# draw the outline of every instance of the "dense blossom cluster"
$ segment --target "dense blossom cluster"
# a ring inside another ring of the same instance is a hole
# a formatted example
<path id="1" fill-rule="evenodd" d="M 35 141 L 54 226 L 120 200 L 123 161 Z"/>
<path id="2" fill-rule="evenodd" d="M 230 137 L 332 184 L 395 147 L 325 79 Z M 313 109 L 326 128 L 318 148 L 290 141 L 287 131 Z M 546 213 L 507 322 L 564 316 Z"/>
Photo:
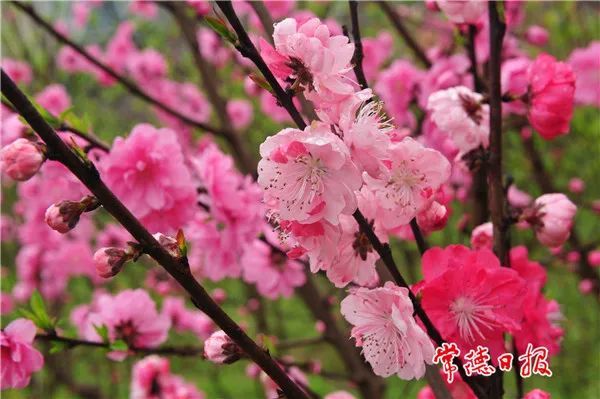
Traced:
<path id="1" fill-rule="evenodd" d="M 136 123 L 128 133 L 115 138 L 107 151 L 99 150 L 71 132 L 59 131 L 60 137 L 97 170 L 101 179 L 182 268 L 180 272 L 210 284 L 230 279 L 249 287 L 249 301 L 239 310 L 242 316 L 263 311 L 260 299 L 289 298 L 315 274 L 323 274 L 334 288 L 348 288 L 338 310 L 352 328 L 350 336 L 376 376 L 420 380 L 433 362 L 434 338 L 420 311 L 424 312 L 445 341 L 456 343 L 463 356 L 480 345 L 489 348 L 493 364 L 509 348 L 506 334 L 512 335 L 516 352 L 524 352 L 529 344 L 546 347 L 551 355 L 558 353 L 563 335 L 561 307 L 544 290 L 549 273 L 516 238 L 503 265 L 494 252 L 497 226 L 468 214 L 468 204 L 477 194 L 476 174 L 490 158 L 490 101 L 488 88 L 476 84 L 475 77 L 489 61 L 490 31 L 486 1 L 427 1 L 427 20 L 441 40 L 424 54 L 431 66 L 424 69 L 408 59 L 394 59 L 390 32 L 363 39 L 363 69 L 372 89 L 359 87 L 354 74 L 356 46 L 335 21 L 318 19 L 312 12 L 295 10 L 293 1 L 264 1 L 264 7 L 275 20 L 272 37 L 267 37 L 260 15 L 246 2 L 235 2 L 235 9 L 253 29 L 251 37 L 265 63 L 296 106 L 315 116 L 306 127 L 289 127 L 292 120 L 280 102 L 253 74 L 244 81 L 243 90 L 254 102 L 239 98 L 212 106 L 194 82 L 171 80 L 174 70 L 166 55 L 133 39 L 138 26 L 131 21 L 121 22 L 107 43 L 86 45 L 85 51 L 176 113 L 154 106 L 155 124 Z M 18 181 L 12 215 L 1 215 L 2 241 L 18 243 L 14 266 L 15 284 L 0 297 L 3 316 L 30 299 L 35 291 L 62 309 L 72 277 L 85 277 L 94 289 L 91 300 L 72 309 L 69 320 L 82 340 L 107 346 L 109 359 L 120 361 L 140 350 L 151 351 L 167 341 L 171 334 L 186 334 L 203 343 L 200 356 L 216 364 L 230 364 L 248 355 L 203 312 L 186 306 L 182 290 L 163 269 L 149 267 L 147 243 L 137 243 L 125 229 L 106 220 L 95 197 L 53 155 L 16 113 L 2 106 L 0 165 L 7 190 Z M 533 59 L 519 47 L 520 40 L 541 48 L 548 42 L 548 31 L 538 26 L 524 27 L 522 6 L 510 1 L 504 10 L 508 29 L 503 46 L 501 73 L 503 115 L 516 124 L 524 142 L 532 139 L 530 126 L 544 141 L 568 134 L 575 104 L 600 107 L 600 41 L 574 51 L 564 63 L 543 52 Z M 600 265 L 599 250 L 580 250 L 572 231 L 577 208 L 587 184 L 575 176 L 568 182 L 569 195 L 547 192 L 535 198 L 510 183 L 506 188 L 505 223 L 514 224 L 571 265 L 584 262 L 596 268 Z M 433 246 L 421 258 L 422 279 L 409 287 L 388 280 L 378 267 L 390 246 L 398 240 L 411 242 L 447 227 L 451 219 L 471 245 Z M 31 320 L 15 319 L 1 331 L 2 388 L 23 388 L 45 361 L 32 344 L 38 329 Z M 168 359 L 152 355 L 133 364 L 130 398 L 204 399 L 204 393 L 171 371 Z M 224 152 L 221 140 L 207 134 L 197 140 L 192 127 L 175 113 L 200 123 L 213 121 L 213 106 L 230 119 L 234 137 L 246 140 L 241 132 L 265 125 L 255 111 L 261 110 L 280 130 L 263 132 L 256 171 Z M 236 77 L 252 68 L 214 31 L 202 26 L 196 33 L 199 54 L 211 69 L 231 68 Z M 65 86 L 51 83 L 33 96 L 48 120 L 63 130 L 73 101 Z M 67 45 L 56 55 L 57 68 L 69 74 L 89 74 L 103 86 L 117 85 L 119 81 Z M 73 3 L 73 24 L 57 24 L 57 30 L 68 36 L 85 26 L 100 1 Z M 4 58 L 1 67 L 18 85 L 30 85 L 34 74 L 26 62 Z M 275 360 L 303 390 L 309 386 L 305 372 L 320 373 L 319 363 L 301 369 L 287 356 Z M 451 32 L 466 36 L 470 28 L 478 65 L 454 48 Z M 127 10 L 138 18 L 156 20 L 159 10 L 154 2 L 134 0 Z M 280 397 L 279 386 L 253 364 L 246 373 L 261 382 L 268 398 Z M 465 378 L 446 385 L 454 398 L 476 398 Z M 204 0 L 188 0 L 183 9 L 205 17 L 212 7 Z M 124 289 L 113 281 L 125 274 L 148 288 Z M 597 282 L 588 275 L 579 286 L 583 293 L 595 292 Z M 211 296 L 220 304 L 232 295 L 218 287 Z M 324 399 L 352 399 L 351 393 L 332 392 Z M 325 321 L 317 320 L 317 331 L 330 339 Z M 428 386 L 417 395 L 421 399 L 436 397 Z M 533 390 L 525 398 L 547 398 L 545 391 Z M 265 337 L 265 347 L 278 339 Z"/>

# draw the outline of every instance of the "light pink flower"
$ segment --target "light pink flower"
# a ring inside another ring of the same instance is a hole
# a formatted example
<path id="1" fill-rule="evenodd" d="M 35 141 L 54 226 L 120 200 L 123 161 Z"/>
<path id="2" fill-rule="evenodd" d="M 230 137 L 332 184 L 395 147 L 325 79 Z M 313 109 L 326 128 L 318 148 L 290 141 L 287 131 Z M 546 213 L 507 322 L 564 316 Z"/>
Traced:
<path id="1" fill-rule="evenodd" d="M 45 155 L 41 146 L 27 139 L 19 138 L 0 150 L 0 170 L 14 180 L 19 181 L 24 181 L 33 177 L 41 167 L 45 160 Z"/>
<path id="2" fill-rule="evenodd" d="M 462 54 L 456 54 L 447 58 L 440 58 L 435 61 L 432 66 L 419 81 L 419 90 L 418 101 L 421 108 L 426 108 L 429 97 L 434 92 L 456 86 L 468 86 L 472 80 L 468 74 L 470 63 L 467 57 Z"/>
<path id="3" fill-rule="evenodd" d="M 345 391 L 336 391 L 328 394 L 323 398 L 326 399 L 355 399 L 355 397 L 351 394 Z"/>
<path id="4" fill-rule="evenodd" d="M 150 85 L 165 77 L 167 72 L 167 65 L 163 55 L 153 49 L 149 48 L 142 51 L 131 53 L 127 60 L 127 69 L 137 83 L 143 85 Z"/>
<path id="5" fill-rule="evenodd" d="M 493 246 L 493 225 L 490 221 L 474 228 L 471 234 L 471 247 L 475 250 L 485 248 L 491 250 Z"/>
<path id="6" fill-rule="evenodd" d="M 102 175 L 108 185 L 133 213 L 151 230 L 169 232 L 181 227 L 189 220 L 196 209 L 196 190 L 184 161 L 182 150 L 173 131 L 165 128 L 157 129 L 147 123 L 135 126 L 129 136 L 125 139 L 118 137 L 115 141 L 110 153 L 101 160 Z"/>
<path id="7" fill-rule="evenodd" d="M 252 121 L 254 111 L 253 110 L 252 104 L 248 101 L 240 99 L 235 100 L 227 101 L 227 110 L 228 116 L 236 130 L 241 130 L 246 128 Z"/>
<path id="8" fill-rule="evenodd" d="M 189 331 L 193 333 L 199 338 L 203 340 L 207 339 L 215 329 L 214 323 L 212 321 L 206 314 L 197 310 L 188 309 L 185 305 L 183 298 L 177 297 L 168 297 L 163 301 L 161 314 L 169 318 L 174 329 L 180 332 Z"/>
<path id="9" fill-rule="evenodd" d="M 567 63 L 557 62 L 555 58 L 547 54 L 540 54 L 530 66 L 528 71 L 529 91 L 529 104 L 528 119 L 533 128 L 545 139 L 552 139 L 557 136 L 567 134 L 569 130 L 569 126 L 573 111 L 575 87 L 575 75 L 572 69 Z"/>
<path id="10" fill-rule="evenodd" d="M 427 108 L 431 113 L 431 118 L 436 124 L 438 128 L 448 133 L 461 153 L 466 153 L 481 146 L 487 147 L 489 143 L 489 106 L 482 103 L 483 97 L 481 94 L 474 92 L 463 86 L 460 86 L 433 93 L 429 98 Z"/>
<path id="11" fill-rule="evenodd" d="M 3 58 L 0 63 L 2 68 L 9 77 L 17 84 L 29 84 L 32 79 L 32 72 L 30 66 L 26 62 L 12 59 L 8 58 Z"/>
<path id="12" fill-rule="evenodd" d="M 218 67 L 223 67 L 232 56 L 231 50 L 224 46 L 218 34 L 211 29 L 203 27 L 200 27 L 197 32 L 197 38 L 202 56 L 208 61 Z M 208 10 L 210 13 L 210 7 L 207 2 Z"/>
<path id="13" fill-rule="evenodd" d="M 408 290 L 397 286 L 389 281 L 382 287 L 373 289 L 361 288 L 351 290 L 349 295 L 341 302 L 341 312 L 345 319 L 354 326 L 351 333 L 366 359 L 372 367 L 375 374 L 384 377 L 388 377 L 394 374 L 403 379 L 408 380 L 421 378 L 425 373 L 425 364 L 431 364 L 434 350 L 432 343 L 427 335 L 416 322 L 413 316 L 413 306 L 408 296 Z"/>
<path id="14" fill-rule="evenodd" d="M 411 138 L 407 138 L 390 146 L 389 153 L 390 160 L 380 178 L 374 179 L 366 174 L 362 175 L 369 189 L 374 191 L 381 210 L 382 223 L 385 228 L 391 228 L 406 224 L 429 204 L 428 200 L 434 193 L 450 176 L 450 164 L 444 156 L 437 151 L 426 148 Z"/>
<path id="15" fill-rule="evenodd" d="M 83 72 L 86 68 L 87 64 L 87 60 L 86 60 L 70 46 L 64 46 L 60 48 L 56 57 L 56 63 L 59 68 L 65 71 L 70 73 L 79 72 Z"/>
<path id="16" fill-rule="evenodd" d="M 25 387 L 29 384 L 32 373 L 41 369 L 44 363 L 44 359 L 41 353 L 32 346 L 36 333 L 36 326 L 31 320 L 20 318 L 11 322 L 0 333 L 0 346 L 1 370 L 0 389 L 4 389 L 15 388 L 20 389 Z"/>
<path id="17" fill-rule="evenodd" d="M 510 205 L 514 207 L 523 209 L 530 205 L 533 200 L 531 196 L 525 192 L 518 189 L 515 185 L 511 185 L 508 190 L 507 194 L 507 198 Z"/>
<path id="18" fill-rule="evenodd" d="M 480 18 L 487 10 L 487 2 L 478 0 L 437 0 L 437 5 L 446 15 L 449 20 L 455 23 L 460 24 L 466 23 L 467 24 L 476 24 Z"/>
<path id="19" fill-rule="evenodd" d="M 25 133 L 27 128 L 25 124 L 21 120 L 19 114 L 15 113 L 11 113 L 2 109 L 1 114 L 2 119 L 0 122 L 0 144 L 4 147 L 18 139 L 23 137 Z"/>
<path id="20" fill-rule="evenodd" d="M 423 72 L 418 70 L 413 64 L 405 60 L 396 60 L 386 69 L 380 73 L 374 89 L 384 102 L 386 110 L 394 120 L 395 125 L 414 128 L 416 121 L 413 113 L 409 110 L 409 106 L 415 97 L 419 81 L 423 78 Z"/>
<path id="21" fill-rule="evenodd" d="M 460 245 L 452 245 L 445 248 L 431 248 L 425 253 L 422 260 L 424 279 L 421 291 L 423 307 L 443 337 L 449 342 L 455 342 L 463 355 L 478 345 L 488 347 L 493 360 L 504 351 L 503 333 L 519 331 L 523 313 L 522 307 L 526 292 L 526 286 L 524 282 L 514 270 L 501 266 L 495 255 L 487 249 L 474 251 Z"/>
<path id="22" fill-rule="evenodd" d="M 245 248 L 241 261 L 243 273 L 243 277 L 245 281 L 256 284 L 257 289 L 260 294 L 270 299 L 276 299 L 281 296 L 285 297 L 289 297 L 293 294 L 294 288 L 304 284 L 306 279 L 303 264 L 289 260 L 285 254 L 273 250 L 265 243 L 259 240 L 253 240 L 255 241 Z"/>
<path id="23" fill-rule="evenodd" d="M 544 391 L 540 389 L 534 389 L 526 394 L 523 398 L 524 399 L 551 399 L 551 395 L 547 392 Z"/>
<path id="24" fill-rule="evenodd" d="M 555 193 L 551 194 L 545 194 L 537 198 L 533 204 L 534 214 L 532 221 L 528 220 L 533 226 L 539 241 L 544 245 L 550 247 L 557 247 L 563 244 L 569 237 L 577 207 L 562 193 Z"/>
<path id="25" fill-rule="evenodd" d="M 568 61 L 576 75 L 576 80 L 575 101 L 579 104 L 592 105 L 600 108 L 600 41 L 591 42 L 588 47 L 574 50 L 569 57 Z"/>
<path id="26" fill-rule="evenodd" d="M 103 278 L 109 278 L 114 276 L 120 272 L 124 265 L 129 259 L 129 257 L 125 249 L 114 247 L 104 247 L 96 251 L 94 255 L 94 264 L 98 275 Z"/>
<path id="27" fill-rule="evenodd" d="M 77 27 L 82 28 L 87 24 L 92 7 L 90 6 L 91 2 L 83 1 L 77 1 L 73 2 L 71 10 L 73 18 Z"/>
<path id="28" fill-rule="evenodd" d="M 137 50 L 133 40 L 134 26 L 131 21 L 126 21 L 121 23 L 106 46 L 105 58 L 107 63 L 117 72 L 124 72 L 126 68 L 129 57 L 136 54 Z"/>
<path id="29" fill-rule="evenodd" d="M 261 160 L 258 166 L 258 182 L 265 192 L 265 199 L 267 203 L 273 202 L 282 219 L 309 223 L 323 219 L 337 225 L 339 214 L 352 214 L 356 208 L 355 190 L 359 189 L 362 183 L 359 171 L 350 159 L 350 152 L 341 139 L 323 127 L 314 128 L 308 127 L 304 131 L 288 128 L 281 131 L 274 136 L 268 137 L 260 147 Z"/>
<path id="30" fill-rule="evenodd" d="M 71 100 L 64 86 L 60 84 L 53 84 L 46 87 L 46 88 L 36 95 L 35 100 L 43 107 L 56 117 L 71 106 Z"/>
<path id="31" fill-rule="evenodd" d="M 242 354 L 241 350 L 224 331 L 218 330 L 211 335 L 204 343 L 204 353 L 206 358 L 213 363 L 222 364 L 229 364 L 239 360 Z"/>
<path id="32" fill-rule="evenodd" d="M 531 25 L 526 32 L 526 39 L 530 44 L 541 47 L 545 46 L 547 43 L 549 38 L 549 34 L 547 30 L 540 26 L 536 25 Z"/>
<path id="33" fill-rule="evenodd" d="M 517 98 L 526 94 L 528 89 L 528 77 L 527 73 L 531 60 L 525 57 L 518 57 L 504 61 L 501 70 L 501 89 L 503 94 L 508 94 L 516 98 L 516 99 L 508 103 L 503 104 L 503 110 L 505 109 L 510 112 L 522 115 L 526 114 L 526 105 L 522 100 Z"/>

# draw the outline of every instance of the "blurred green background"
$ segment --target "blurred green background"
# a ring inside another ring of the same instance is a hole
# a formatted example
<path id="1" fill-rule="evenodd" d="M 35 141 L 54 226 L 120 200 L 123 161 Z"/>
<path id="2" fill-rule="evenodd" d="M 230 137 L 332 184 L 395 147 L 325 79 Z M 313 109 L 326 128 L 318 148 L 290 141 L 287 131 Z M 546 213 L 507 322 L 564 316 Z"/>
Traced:
<path id="1" fill-rule="evenodd" d="M 34 75 L 32 84 L 25 88 L 28 94 L 35 94 L 50 83 L 59 82 L 66 85 L 77 115 L 87 117 L 98 136 L 109 142 L 116 136 L 126 134 L 137 123 L 149 121 L 157 123 L 152 111 L 144 102 L 132 97 L 118 85 L 107 88 L 100 87 L 91 76 L 81 74 L 69 75 L 57 69 L 53 59 L 60 46 L 6 2 L 2 2 L 2 56 L 25 60 L 31 64 Z M 562 262 L 537 245 L 530 232 L 513 233 L 513 243 L 528 245 L 532 259 L 543 261 L 548 270 L 547 297 L 558 300 L 565 318 L 563 324 L 565 334 L 561 353 L 552 359 L 553 378 L 536 377 L 525 380 L 526 391 L 535 388 L 547 390 L 556 398 L 600 398 L 600 327 L 598 299 L 578 293 L 578 277 Z M 580 206 L 575 227 L 584 243 L 598 243 L 600 239 L 600 219 L 588 209 L 591 201 L 600 197 L 600 116 L 597 108 L 580 108 L 576 110 L 570 134 L 550 142 L 543 142 L 536 136 L 536 144 L 557 187 L 564 192 L 571 177 L 580 176 L 587 184 L 586 192 L 574 199 Z M 550 33 L 550 40 L 544 51 L 564 60 L 574 48 L 587 46 L 591 41 L 600 39 L 599 3 L 569 2 L 534 2 L 526 4 L 526 22 L 544 26 Z M 136 358 L 131 357 L 120 364 L 106 360 L 102 350 L 81 347 L 47 357 L 47 364 L 70 371 L 76 383 L 96 385 L 107 398 L 128 398 L 131 367 Z M 192 359 L 171 358 L 171 369 L 202 389 L 208 398 L 263 398 L 263 390 L 259 383 L 244 376 L 246 361 L 220 367 Z M 135 41 L 139 48 L 152 47 L 160 50 L 169 62 L 170 76 L 180 80 L 199 82 L 199 77 L 187 47 L 173 18 L 162 10 L 155 22 L 135 18 Z M 312 317 L 298 298 L 287 300 L 269 301 L 266 306 L 270 329 L 283 340 L 317 336 Z M 72 36 L 77 43 L 105 45 L 120 22 L 129 17 L 126 3 L 105 2 L 101 8 L 94 10 L 86 30 L 75 30 Z M 541 193 L 531 177 L 531 167 L 524 153 L 517 132 L 507 131 L 505 135 L 505 168 L 515 179 L 517 186 L 535 196 Z M 2 392 L 5 399 L 78 397 L 56 381 L 56 374 L 46 370 L 35 375 L 29 388 Z M 373 37 L 382 29 L 387 29 L 395 36 L 394 57 L 412 58 L 377 5 L 360 4 L 362 37 Z M 77 335 L 67 321 L 71 307 L 91 300 L 91 284 L 81 278 L 70 281 L 68 302 L 55 306 L 55 315 L 61 317 L 65 335 Z M 325 343 L 288 351 L 299 361 L 319 359 L 324 370 L 343 373 L 344 369 L 336 353 Z M 229 297 L 224 307 L 238 321 L 248 324 L 250 335 L 254 335 L 254 318 L 239 314 L 237 309 L 246 302 L 244 285 L 237 281 L 227 281 L 217 284 L 207 283 L 208 288 L 225 287 Z M 245 137 L 254 154 L 265 137 L 277 131 L 281 126 L 259 114 L 260 107 L 255 103 L 256 116 Z M 420 267 L 414 243 L 395 241 L 393 247 L 395 256 L 404 273 L 416 281 Z M 468 243 L 468 237 L 455 227 L 462 212 L 459 204 L 454 204 L 453 216 L 446 229 L 427 237 L 431 244 Z M 328 16 L 343 24 L 349 23 L 347 2 L 317 3 L 300 1 L 299 8 L 308 8 L 321 17 Z M 414 398 L 425 381 L 407 382 L 393 377 L 388 379 L 387 398 Z M 413 17 L 406 22 L 422 45 L 433 44 L 435 39 L 422 30 L 420 21 L 423 4 L 402 3 Z M 18 248 L 13 244 L 2 243 L 2 264 L 10 272 L 2 278 L 2 291 L 9 292 L 14 282 L 14 258 Z M 139 286 L 144 276 L 142 268 L 131 267 L 108 285 L 112 291 Z M 35 2 L 34 7 L 50 20 L 69 19 L 70 3 Z M 219 79 L 227 84 L 219 90 L 228 97 L 247 98 L 240 79 L 230 79 L 231 67 L 219 69 Z M 320 395 L 340 389 L 355 391 L 344 382 L 310 376 L 311 388 Z M 318 284 L 323 294 L 341 298 L 345 293 L 318 277 Z M 15 188 L 3 188 L 2 213 L 10 214 Z M 195 336 L 172 333 L 169 344 L 196 343 Z M 514 377 L 513 373 L 505 375 L 506 398 L 515 398 Z M 534 56 L 540 49 L 526 47 Z M 2 320 L 3 327 L 15 316 Z"/>

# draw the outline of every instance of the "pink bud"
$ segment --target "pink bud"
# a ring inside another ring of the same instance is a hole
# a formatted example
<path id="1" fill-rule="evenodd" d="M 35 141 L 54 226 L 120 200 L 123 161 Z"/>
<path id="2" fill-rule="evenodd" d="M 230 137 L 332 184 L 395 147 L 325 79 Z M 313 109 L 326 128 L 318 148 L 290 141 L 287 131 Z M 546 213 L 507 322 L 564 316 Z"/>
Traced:
<path id="1" fill-rule="evenodd" d="M 588 253 L 587 259 L 590 266 L 595 267 L 599 267 L 600 265 L 600 250 L 593 250 Z"/>
<path id="2" fill-rule="evenodd" d="M 493 245 L 493 225 L 490 221 L 474 228 L 471 235 L 471 245 L 473 249 L 478 250 L 483 248 L 492 249 Z"/>
<path id="3" fill-rule="evenodd" d="M 578 194 L 582 193 L 585 189 L 585 182 L 581 179 L 576 177 L 569 180 L 568 186 L 569 190 L 573 193 Z"/>
<path id="4" fill-rule="evenodd" d="M 0 150 L 0 169 L 14 180 L 21 181 L 25 181 L 29 179 L 38 171 L 45 159 L 45 155 L 41 146 L 27 139 L 20 138 Z"/>
<path id="5" fill-rule="evenodd" d="M 94 262 L 97 274 L 103 278 L 109 278 L 114 276 L 120 272 L 126 262 L 131 259 L 131 255 L 125 250 L 121 248 L 111 247 L 106 247 L 104 248 L 99 248 L 94 255 Z"/>
<path id="6" fill-rule="evenodd" d="M 433 201 L 429 207 L 417 215 L 417 222 L 422 229 L 427 232 L 435 231 L 444 228 L 447 222 L 448 218 L 448 213 L 447 208 L 436 201 Z"/>
<path id="7" fill-rule="evenodd" d="M 93 196 L 87 196 L 79 201 L 62 201 L 52 205 L 46 210 L 45 217 L 45 222 L 53 229 L 63 234 L 68 232 L 76 226 L 82 213 L 91 211 L 95 209 L 99 206 L 98 200 Z"/>
<path id="8" fill-rule="evenodd" d="M 178 259 L 181 255 L 177 241 L 177 240 L 169 236 L 165 235 L 161 233 L 157 233 L 153 235 L 153 236 L 166 251 L 172 256 Z"/>
<path id="9" fill-rule="evenodd" d="M 524 399 L 551 399 L 551 395 L 548 393 L 539 389 L 534 389 L 526 394 L 523 398 Z"/>
<path id="10" fill-rule="evenodd" d="M 569 236 L 573 221 L 577 208 L 564 194 L 557 193 L 543 195 L 536 199 L 534 203 L 534 208 L 535 214 L 533 218 L 530 222 L 534 227 L 538 240 L 544 245 L 551 247 L 556 247 L 560 246 L 566 241 Z"/>
<path id="11" fill-rule="evenodd" d="M 326 324 L 321 320 L 317 320 L 315 324 L 315 330 L 321 334 L 323 334 L 326 330 Z"/>
<path id="12" fill-rule="evenodd" d="M 567 262 L 572 263 L 578 263 L 581 258 L 581 256 L 579 252 L 575 251 L 571 251 L 567 254 L 566 258 Z"/>
<path id="13" fill-rule="evenodd" d="M 547 44 L 549 36 L 548 31 L 542 27 L 537 25 L 531 25 L 527 30 L 526 35 L 526 39 L 530 44 L 541 47 Z"/>
<path id="14" fill-rule="evenodd" d="M 581 280 L 578 287 L 580 292 L 583 294 L 587 294 L 591 293 L 594 287 L 594 282 L 590 279 L 585 279 Z"/>
<path id="15" fill-rule="evenodd" d="M 221 288 L 215 288 L 212 292 L 212 296 L 215 302 L 222 304 L 227 298 L 227 294 L 225 290 Z"/>
<path id="16" fill-rule="evenodd" d="M 204 353 L 206 358 L 213 363 L 222 364 L 229 364 L 235 362 L 241 358 L 242 353 L 238 346 L 230 339 L 224 331 L 220 330 L 213 333 L 204 343 Z"/>

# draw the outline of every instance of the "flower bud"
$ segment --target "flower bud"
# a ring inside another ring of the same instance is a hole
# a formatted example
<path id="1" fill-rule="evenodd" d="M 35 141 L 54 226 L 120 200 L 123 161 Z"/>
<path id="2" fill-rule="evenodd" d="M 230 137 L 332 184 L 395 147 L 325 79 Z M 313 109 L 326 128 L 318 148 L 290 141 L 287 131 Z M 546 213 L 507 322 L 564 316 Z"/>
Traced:
<path id="1" fill-rule="evenodd" d="M 45 221 L 51 228 L 60 233 L 65 234 L 76 226 L 82 213 L 96 209 L 100 204 L 94 196 L 87 196 L 79 201 L 71 201 L 65 200 L 52 205 L 46 210 L 45 217 Z"/>
<path id="2" fill-rule="evenodd" d="M 213 363 L 224 364 L 230 364 L 238 360 L 242 357 L 242 350 L 228 337 L 224 331 L 220 330 L 213 333 L 204 343 L 204 353 L 206 358 Z"/>
<path id="3" fill-rule="evenodd" d="M 546 45 L 548 41 L 549 35 L 548 31 L 542 27 L 537 25 L 532 25 L 527 29 L 526 34 L 526 39 L 530 44 L 541 47 Z"/>
<path id="4" fill-rule="evenodd" d="M 20 138 L 0 150 L 0 169 L 15 181 L 25 181 L 31 178 L 39 169 L 46 158 L 42 145 L 38 144 L 26 139 Z"/>
<path id="5" fill-rule="evenodd" d="M 593 267 L 600 267 L 600 250 L 593 250 L 588 253 L 587 258 L 589 264 Z"/>
<path id="6" fill-rule="evenodd" d="M 430 232 L 439 230 L 444 228 L 447 222 L 449 214 L 446 207 L 436 201 L 433 201 L 428 208 L 424 210 L 417 215 L 417 222 L 422 229 L 426 232 Z"/>
<path id="7" fill-rule="evenodd" d="M 473 249 L 478 250 L 483 248 L 492 249 L 493 245 L 493 225 L 491 222 L 487 222 L 478 226 L 473 229 L 471 236 L 471 245 Z"/>
<path id="8" fill-rule="evenodd" d="M 577 208 L 564 194 L 560 193 L 544 194 L 535 200 L 533 207 L 525 210 L 522 216 L 528 223 L 532 225 L 540 242 L 549 247 L 556 247 L 560 246 L 566 241 L 569 236 L 573 221 Z"/>
<path id="9" fill-rule="evenodd" d="M 135 258 L 137 254 L 130 248 L 126 249 L 114 247 L 105 247 L 98 249 L 94 255 L 94 262 L 97 274 L 103 278 L 109 278 L 114 276 L 119 273 L 125 264 L 127 262 Z"/>
<path id="10" fill-rule="evenodd" d="M 153 235 L 153 236 L 159 243 L 169 254 L 175 258 L 180 258 L 181 256 L 180 250 L 176 239 L 161 233 L 157 233 Z"/>
<path id="11" fill-rule="evenodd" d="M 585 182 L 580 178 L 575 177 L 569 180 L 568 185 L 569 191 L 570 191 L 575 194 L 581 194 L 585 189 Z"/>

